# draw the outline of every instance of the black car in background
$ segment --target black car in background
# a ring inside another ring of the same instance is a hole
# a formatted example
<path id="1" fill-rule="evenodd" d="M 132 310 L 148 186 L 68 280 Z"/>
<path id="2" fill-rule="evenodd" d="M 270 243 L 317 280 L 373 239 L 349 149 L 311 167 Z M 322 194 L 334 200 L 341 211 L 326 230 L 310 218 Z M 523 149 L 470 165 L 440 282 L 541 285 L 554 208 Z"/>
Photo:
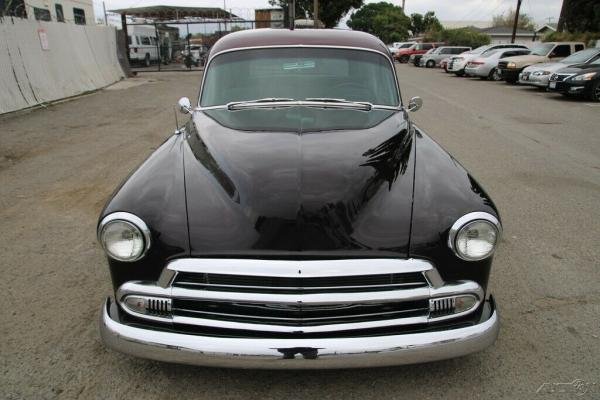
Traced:
<path id="1" fill-rule="evenodd" d="M 558 92 L 564 95 L 571 96 L 580 95 L 592 101 L 600 101 L 600 58 L 588 63 L 571 66 L 560 70 L 553 74 L 550 78 L 548 89 L 550 91 Z"/>

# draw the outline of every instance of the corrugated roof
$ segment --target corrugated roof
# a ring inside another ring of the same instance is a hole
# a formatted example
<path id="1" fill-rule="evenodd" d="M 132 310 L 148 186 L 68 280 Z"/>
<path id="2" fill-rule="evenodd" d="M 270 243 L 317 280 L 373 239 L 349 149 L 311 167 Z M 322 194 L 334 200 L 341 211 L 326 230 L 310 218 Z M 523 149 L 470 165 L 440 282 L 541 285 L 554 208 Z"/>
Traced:
<path id="1" fill-rule="evenodd" d="M 129 16 L 159 20 L 176 20 L 190 17 L 205 18 L 239 18 L 234 14 L 230 13 L 220 8 L 210 7 L 194 7 L 172 6 L 159 5 L 157 6 L 137 7 L 131 8 L 108 10 L 115 13 L 124 14 Z"/>

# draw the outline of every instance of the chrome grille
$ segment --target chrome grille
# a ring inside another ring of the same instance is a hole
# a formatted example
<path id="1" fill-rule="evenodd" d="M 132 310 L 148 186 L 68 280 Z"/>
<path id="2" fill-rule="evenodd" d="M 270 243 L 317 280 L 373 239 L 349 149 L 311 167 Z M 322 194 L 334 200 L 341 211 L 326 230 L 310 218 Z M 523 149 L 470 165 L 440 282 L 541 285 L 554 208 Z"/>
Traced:
<path id="1" fill-rule="evenodd" d="M 554 81 L 561 82 L 570 77 L 576 74 L 558 74 L 554 73 L 550 78 L 551 81 Z"/>
<path id="2" fill-rule="evenodd" d="M 372 259 L 292 261 L 288 260 L 224 259 L 183 259 L 171 261 L 157 282 L 134 281 L 123 284 L 117 292 L 117 298 L 125 311 L 136 317 L 168 322 L 180 327 L 191 326 L 262 333 L 269 332 L 307 334 L 373 329 L 395 326 L 425 324 L 434 320 L 458 317 L 453 313 L 452 296 L 470 292 L 477 301 L 474 308 L 483 300 L 483 291 L 477 283 L 470 281 L 444 282 L 430 262 L 424 260 Z M 136 297 L 145 295 L 171 300 L 169 314 L 158 320 L 155 314 L 148 316 L 127 308 L 127 299 Z"/>

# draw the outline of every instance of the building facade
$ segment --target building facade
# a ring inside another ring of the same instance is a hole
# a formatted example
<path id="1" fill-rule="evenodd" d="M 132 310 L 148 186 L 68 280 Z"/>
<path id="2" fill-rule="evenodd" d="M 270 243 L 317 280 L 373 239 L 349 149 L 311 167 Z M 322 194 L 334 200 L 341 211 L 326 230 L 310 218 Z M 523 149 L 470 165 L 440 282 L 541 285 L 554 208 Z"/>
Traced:
<path id="1" fill-rule="evenodd" d="M 93 0 L 0 0 L 0 10 L 2 10 L 2 15 L 7 15 L 42 21 L 50 21 L 83 25 L 95 24 L 95 18 L 93 4 Z"/>
<path id="2" fill-rule="evenodd" d="M 284 11 L 280 8 L 268 8 L 266 9 L 256 9 L 255 12 L 256 28 L 284 28 Z"/>

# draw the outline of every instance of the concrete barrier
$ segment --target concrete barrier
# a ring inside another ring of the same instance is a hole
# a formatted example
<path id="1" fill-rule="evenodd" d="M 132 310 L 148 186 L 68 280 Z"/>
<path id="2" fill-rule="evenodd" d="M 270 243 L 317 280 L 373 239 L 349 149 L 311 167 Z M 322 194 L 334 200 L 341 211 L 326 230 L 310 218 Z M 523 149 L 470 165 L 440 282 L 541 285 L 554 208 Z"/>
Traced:
<path id="1" fill-rule="evenodd" d="M 123 78 L 124 74 L 117 57 L 116 34 L 114 27 L 81 25 L 66 23 L 34 21 L 15 18 L 5 17 L 0 19 L 0 114 L 13 111 L 73 96 L 104 87 Z"/>

